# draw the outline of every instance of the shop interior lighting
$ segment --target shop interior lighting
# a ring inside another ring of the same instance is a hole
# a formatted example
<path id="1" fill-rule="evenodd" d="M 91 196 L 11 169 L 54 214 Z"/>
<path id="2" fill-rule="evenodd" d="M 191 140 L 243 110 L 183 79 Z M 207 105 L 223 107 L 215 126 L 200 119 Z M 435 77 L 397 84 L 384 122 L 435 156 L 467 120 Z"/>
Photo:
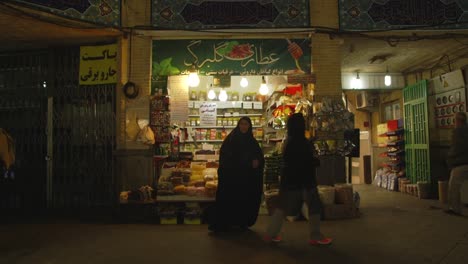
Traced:
<path id="1" fill-rule="evenodd" d="M 198 71 L 197 67 L 193 64 L 188 77 L 188 83 L 189 87 L 197 87 L 200 83 L 200 79 L 198 75 Z"/>
<path id="2" fill-rule="evenodd" d="M 384 78 L 384 83 L 386 87 L 387 85 L 387 87 L 391 85 L 392 82 L 391 77 L 389 74 L 388 70 L 388 66 L 387 69 L 386 74 Z"/>
<path id="3" fill-rule="evenodd" d="M 264 95 L 268 94 L 269 91 L 266 83 L 265 78 L 266 77 L 262 76 L 262 82 L 259 89 L 259 93 L 262 95 Z"/>
<path id="4" fill-rule="evenodd" d="M 213 89 L 212 84 L 210 84 L 210 87 L 207 95 L 208 99 L 212 100 L 216 98 L 216 94 L 214 90 Z"/>
<path id="5" fill-rule="evenodd" d="M 219 100 L 225 102 L 223 101 L 227 101 L 228 97 L 227 92 L 223 89 L 221 89 L 221 90 L 218 97 Z"/>
<path id="6" fill-rule="evenodd" d="M 356 89 L 361 89 L 362 87 L 362 81 L 359 76 L 359 72 L 357 72 L 356 77 L 351 79 L 351 88 Z"/>
<path id="7" fill-rule="evenodd" d="M 242 77 L 240 82 L 240 86 L 244 88 L 248 86 L 248 81 L 246 77 Z"/>

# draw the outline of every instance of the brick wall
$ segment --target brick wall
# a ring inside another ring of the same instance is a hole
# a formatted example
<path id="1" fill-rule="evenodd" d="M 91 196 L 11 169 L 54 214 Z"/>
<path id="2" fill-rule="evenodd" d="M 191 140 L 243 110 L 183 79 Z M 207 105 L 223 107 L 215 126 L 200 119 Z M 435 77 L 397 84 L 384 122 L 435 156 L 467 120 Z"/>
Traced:
<path id="1" fill-rule="evenodd" d="M 312 37 L 312 67 L 317 79 L 315 90 L 316 97 L 334 95 L 341 95 L 342 90 L 341 81 L 341 46 L 342 40 L 334 36 L 329 36 L 329 34 L 316 33 Z M 310 4 L 311 23 L 312 27 L 322 27 L 338 29 L 339 25 L 338 8 L 338 0 L 312 0 Z"/>
<path id="2" fill-rule="evenodd" d="M 122 81 L 121 86 L 118 92 L 118 149 L 148 149 L 148 146 L 135 142 L 134 138 L 129 137 L 130 126 L 135 127 L 136 119 L 149 119 L 149 102 L 151 70 L 151 51 L 152 41 L 151 37 L 137 36 L 130 31 L 121 43 L 122 59 Z M 126 27 L 143 26 L 148 26 L 151 22 L 151 0 L 137 1 L 127 1 L 122 1 L 122 25 Z M 122 87 L 128 81 L 134 82 L 139 90 L 139 94 L 137 98 L 133 99 L 129 99 L 123 96 Z"/>
<path id="3" fill-rule="evenodd" d="M 341 81 L 341 49 L 339 40 L 330 39 L 328 35 L 322 34 L 317 34 L 312 37 L 312 67 L 317 79 L 315 89 L 316 96 L 341 95 L 342 90 Z"/>
<path id="4" fill-rule="evenodd" d="M 339 29 L 338 3 L 338 0 L 310 0 L 310 11 L 311 25 L 314 27 L 323 27 Z"/>

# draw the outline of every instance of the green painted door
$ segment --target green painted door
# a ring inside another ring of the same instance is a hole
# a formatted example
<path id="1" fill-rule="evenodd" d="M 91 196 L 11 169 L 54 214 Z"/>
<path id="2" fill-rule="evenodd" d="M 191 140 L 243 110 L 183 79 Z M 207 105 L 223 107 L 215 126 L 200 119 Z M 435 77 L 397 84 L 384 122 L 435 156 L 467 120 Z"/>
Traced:
<path id="1" fill-rule="evenodd" d="M 421 181 L 431 182 L 430 168 L 429 137 L 428 112 L 427 97 L 427 81 L 423 80 L 416 84 L 405 87 L 403 91 L 404 109 L 405 148 L 405 154 L 406 176 L 414 183 Z"/>

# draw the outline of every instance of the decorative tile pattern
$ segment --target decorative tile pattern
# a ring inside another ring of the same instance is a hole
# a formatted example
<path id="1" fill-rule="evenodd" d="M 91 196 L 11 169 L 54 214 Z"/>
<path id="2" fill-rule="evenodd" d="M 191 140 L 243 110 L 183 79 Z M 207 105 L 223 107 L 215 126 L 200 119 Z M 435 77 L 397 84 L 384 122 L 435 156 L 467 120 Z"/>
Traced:
<path id="1" fill-rule="evenodd" d="M 361 0 L 339 0 L 340 24 L 341 30 L 383 30 L 413 28 L 424 29 L 444 28 L 445 29 L 460 29 L 468 27 L 468 2 L 459 0 Z"/>
<path id="2" fill-rule="evenodd" d="M 166 29 L 203 29 L 226 28 L 288 28 L 307 27 L 310 25 L 309 14 L 309 1 L 303 0 L 296 0 L 284 1 L 278 0 L 256 1 L 216 1 L 194 0 L 152 0 L 152 24 L 156 27 Z"/>
<path id="3" fill-rule="evenodd" d="M 17 2 L 25 4 L 31 7 L 52 13 L 58 15 L 100 24 L 111 26 L 120 26 L 120 0 L 76 0 L 72 1 L 60 0 L 14 0 Z"/>

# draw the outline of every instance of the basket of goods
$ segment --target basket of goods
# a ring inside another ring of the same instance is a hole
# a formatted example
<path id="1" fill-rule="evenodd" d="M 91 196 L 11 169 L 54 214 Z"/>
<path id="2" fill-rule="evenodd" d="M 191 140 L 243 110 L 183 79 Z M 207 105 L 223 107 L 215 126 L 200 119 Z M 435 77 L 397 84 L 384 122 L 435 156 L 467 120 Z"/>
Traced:
<path id="1" fill-rule="evenodd" d="M 160 182 L 157 187 L 157 195 L 173 195 L 174 193 L 173 189 L 173 184 L 170 182 Z"/>
<path id="2" fill-rule="evenodd" d="M 264 192 L 264 195 L 268 213 L 271 216 L 273 214 L 274 210 L 280 206 L 279 191 L 278 189 L 271 189 L 273 190 L 268 190 Z"/>
<path id="3" fill-rule="evenodd" d="M 176 168 L 190 168 L 191 166 L 191 161 L 187 160 L 182 160 L 178 162 L 177 161 Z"/>
<path id="4" fill-rule="evenodd" d="M 206 168 L 217 168 L 219 167 L 219 163 L 214 161 L 208 161 L 210 162 L 206 162 Z"/>
<path id="5" fill-rule="evenodd" d="M 215 197 L 216 195 L 217 188 L 218 184 L 218 181 L 214 181 L 215 180 L 211 181 L 207 181 L 205 185 L 205 191 L 207 196 L 210 197 Z"/>
<path id="6" fill-rule="evenodd" d="M 351 184 L 336 184 L 335 187 L 335 202 L 338 204 L 352 204 L 353 202 L 353 189 Z"/>
<path id="7" fill-rule="evenodd" d="M 335 188 L 332 186 L 320 185 L 317 187 L 320 199 L 324 205 L 331 205 L 335 203 Z"/>

